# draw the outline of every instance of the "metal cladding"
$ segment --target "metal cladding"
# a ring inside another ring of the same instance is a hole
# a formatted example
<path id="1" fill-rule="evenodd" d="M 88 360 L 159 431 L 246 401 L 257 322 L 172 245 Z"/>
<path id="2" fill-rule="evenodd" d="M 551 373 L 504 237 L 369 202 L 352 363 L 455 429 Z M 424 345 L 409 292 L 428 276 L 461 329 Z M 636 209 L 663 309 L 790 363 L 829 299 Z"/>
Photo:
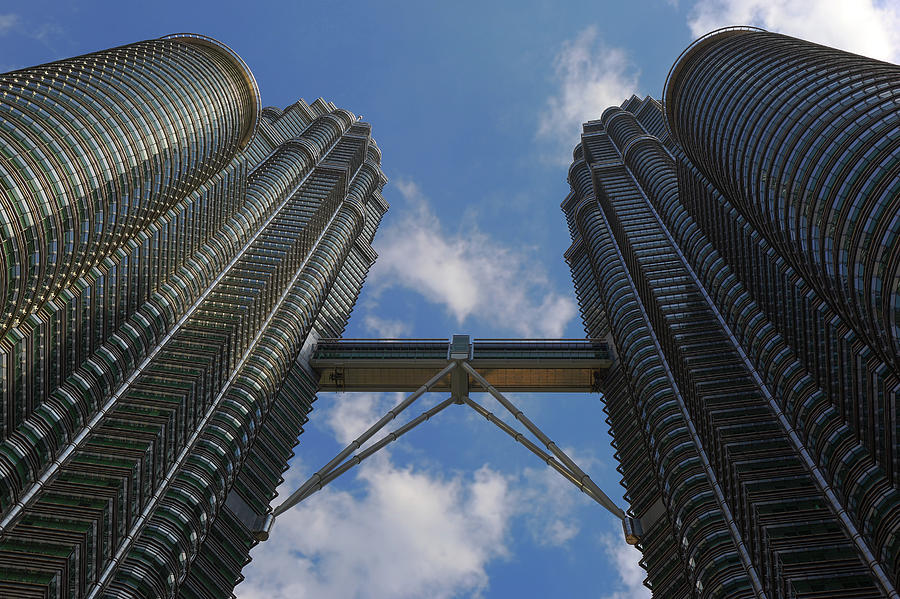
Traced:
<path id="1" fill-rule="evenodd" d="M 192 34 L 180 34 L 0 75 L 0 130 L 4 271 L 0 282 L 7 304 L 0 346 L 0 597 L 229 597 L 264 518 L 315 396 L 316 379 L 299 356 L 308 340 L 340 336 L 375 254 L 370 243 L 387 206 L 380 193 L 385 181 L 369 125 L 324 100 L 261 110 L 254 77 L 233 52 L 215 40 Z"/>
<path id="2" fill-rule="evenodd" d="M 878 358 L 900 371 L 900 125 L 900 67 L 778 34 L 748 30 L 725 30 L 696 41 L 673 68 L 665 92 L 665 106 L 673 135 L 693 162 L 783 258 L 877 354 Z"/>
<path id="3" fill-rule="evenodd" d="M 257 117 L 255 85 L 212 43 L 198 38 L 151 40 L 0 75 L 0 151 L 0 198 L 0 241 L 6 264 L 0 271 L 0 326 L 3 332 L 20 323 L 82 277 L 95 278 L 91 270 L 108 259 L 116 261 L 139 244 L 138 235 L 232 162 L 247 131 L 252 132 Z"/>
<path id="4" fill-rule="evenodd" d="M 644 528 L 639 546 L 655 597 L 896 597 L 900 576 L 900 469 L 896 417 L 900 388 L 893 338 L 886 334 L 888 290 L 897 291 L 900 155 L 893 148 L 899 114 L 885 99 L 900 91 L 899 68 L 766 32 L 732 28 L 703 38 L 686 51 L 673 69 L 666 88 L 665 116 L 659 101 L 634 97 L 586 124 L 569 173 L 571 192 L 562 205 L 574 243 L 567 253 L 588 337 L 609 337 L 618 358 L 602 385 L 632 514 Z M 852 272 L 861 273 L 856 284 L 847 281 Z M 846 98 L 840 80 L 854 89 Z M 824 247 L 835 248 L 826 262 Z M 865 253 L 856 247 L 867 237 Z"/>

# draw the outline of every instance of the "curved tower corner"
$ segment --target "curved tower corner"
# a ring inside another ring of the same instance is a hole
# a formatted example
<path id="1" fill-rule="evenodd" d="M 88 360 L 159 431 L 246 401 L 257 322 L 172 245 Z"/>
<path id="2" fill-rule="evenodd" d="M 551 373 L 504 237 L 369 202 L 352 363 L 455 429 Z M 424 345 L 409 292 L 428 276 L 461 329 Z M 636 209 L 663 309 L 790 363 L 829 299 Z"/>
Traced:
<path id="1" fill-rule="evenodd" d="M 883 360 L 900 372 L 900 126 L 900 67 L 783 35 L 758 30 L 731 28 L 710 33 L 690 46 L 672 68 L 665 89 L 665 112 L 672 134 L 696 166 L 715 184 L 783 257 Z"/>
<path id="2" fill-rule="evenodd" d="M 664 103 L 633 97 L 586 124 L 569 173 L 570 194 L 562 205 L 574 243 L 566 253 L 588 337 L 610 334 L 618 360 L 604 381 L 604 400 L 632 514 L 646 532 L 638 545 L 655 597 L 896 597 L 900 581 L 900 447 L 896 417 L 900 388 L 896 329 L 900 222 L 900 111 L 900 67 L 753 28 L 737 27 L 714 32 L 691 45 L 676 62 L 666 83 Z"/>
<path id="3" fill-rule="evenodd" d="M 22 323 L 80 278 L 96 279 L 92 269 L 129 248 L 148 227 L 231 162 L 252 136 L 259 113 L 259 93 L 252 75 L 240 59 L 225 46 L 207 37 L 183 34 L 175 37 L 144 41 L 0 75 L 0 117 L 4 125 L 0 129 L 0 241 L 6 264 L 0 271 L 0 333 Z"/>

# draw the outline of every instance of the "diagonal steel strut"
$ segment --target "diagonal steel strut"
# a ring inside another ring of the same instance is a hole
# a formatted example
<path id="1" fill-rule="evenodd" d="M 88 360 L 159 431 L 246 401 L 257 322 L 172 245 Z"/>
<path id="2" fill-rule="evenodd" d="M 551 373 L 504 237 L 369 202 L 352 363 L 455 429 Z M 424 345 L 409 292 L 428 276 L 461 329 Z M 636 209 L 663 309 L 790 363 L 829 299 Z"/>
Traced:
<path id="1" fill-rule="evenodd" d="M 456 402 L 455 398 L 450 397 L 432 408 L 424 412 L 406 424 L 391 432 L 368 448 L 354 455 L 337 467 L 322 476 L 310 486 L 304 485 L 307 489 L 296 500 L 294 504 L 299 503 L 321 489 L 347 471 L 414 428 Z M 278 515 L 293 506 L 285 506 L 287 501 L 274 511 L 274 515 Z"/>
<path id="2" fill-rule="evenodd" d="M 409 406 L 442 378 L 457 366 L 457 362 L 451 362 L 402 402 L 390 410 L 378 421 L 374 424 L 316 473 L 274 510 L 272 516 L 277 516 L 294 506 L 307 495 L 307 491 L 316 485 L 321 479 L 360 447 L 364 443 Z"/>
<path id="3" fill-rule="evenodd" d="M 630 545 L 639 542 L 642 532 L 639 520 L 628 515 L 612 501 L 570 457 L 564 452 L 513 404 L 470 365 L 465 360 L 457 359 L 451 362 L 415 392 L 394 408 L 368 429 L 311 477 L 266 517 L 261 530 L 255 532 L 257 540 L 266 540 L 274 518 L 310 496 L 361 462 L 414 428 L 455 403 L 467 405 L 521 444 L 616 517 L 622 521 L 626 540 Z M 460 382 L 467 377 L 453 376 L 451 382 L 451 397 L 419 415 L 408 423 L 389 433 L 382 439 L 355 455 L 351 454 L 446 375 L 458 367 L 454 375 L 464 371 L 469 374 L 549 450 L 550 455 L 532 441 L 469 397 L 468 383 Z"/>
<path id="4" fill-rule="evenodd" d="M 521 433 L 517 431 L 485 408 L 470 398 L 466 398 L 465 402 L 476 411 L 515 440 L 524 446 L 586 494 L 604 507 L 614 515 L 621 520 L 626 517 L 624 511 L 614 504 L 612 510 L 601 498 L 597 496 L 591 488 L 579 480 L 578 476 L 569 470 L 552 456 L 548 454 Z M 612 503 L 606 495 L 601 493 L 601 497 L 605 498 L 607 502 Z"/>
<path id="5" fill-rule="evenodd" d="M 548 437 L 502 394 L 479 373 L 467 363 L 463 362 L 461 366 L 472 375 L 474 379 L 496 399 L 536 437 L 540 440 L 555 457 L 566 466 L 577 479 L 579 484 L 590 489 L 591 493 L 601 505 L 621 520 L 625 519 L 625 512 L 609 499 L 590 478 L 587 474 L 583 472 L 567 454 L 557 447 L 555 443 Z"/>

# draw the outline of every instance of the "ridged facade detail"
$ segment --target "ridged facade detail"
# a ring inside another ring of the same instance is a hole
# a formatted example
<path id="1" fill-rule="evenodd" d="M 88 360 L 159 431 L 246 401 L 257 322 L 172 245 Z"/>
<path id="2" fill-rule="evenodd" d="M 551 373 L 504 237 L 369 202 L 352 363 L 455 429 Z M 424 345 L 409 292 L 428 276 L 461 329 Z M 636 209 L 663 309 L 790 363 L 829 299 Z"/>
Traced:
<path id="1" fill-rule="evenodd" d="M 777 34 L 736 30 L 699 40 L 685 53 L 667 81 L 666 100 L 673 135 L 693 162 L 776 250 L 863 339 L 894 371 L 900 369 L 900 159 L 900 116 L 895 108 L 900 92 L 900 67 Z"/>
<path id="2" fill-rule="evenodd" d="M 870 291 L 896 289 L 900 279 L 892 261 L 900 254 L 896 233 L 900 210 L 896 203 L 900 161 L 879 152 L 883 144 L 858 128 L 861 121 L 877 129 L 892 118 L 882 100 L 848 106 L 815 122 L 831 135 L 808 133 L 816 148 L 798 153 L 828 186 L 784 165 L 765 169 L 795 150 L 812 125 L 792 127 L 798 116 L 822 107 L 819 81 L 875 79 L 879 95 L 888 92 L 890 72 L 898 94 L 897 68 L 779 35 L 749 30 L 728 30 L 701 39 L 681 56 L 667 83 L 666 113 L 656 100 L 634 98 L 587 124 L 568 177 L 573 191 L 563 204 L 574 242 L 567 255 L 589 337 L 610 334 L 621 365 L 605 382 L 607 408 L 632 512 L 644 522 L 643 561 L 654 596 L 746 597 L 895 597 L 900 579 L 900 496 L 897 485 L 896 438 L 897 374 L 891 329 L 898 321 Z M 811 256 L 811 238 L 818 235 L 846 248 L 829 259 L 860 273 L 865 299 L 841 277 L 830 280 L 821 255 Z M 820 203 L 802 218 L 779 209 L 772 186 L 756 188 L 779 172 L 785 196 L 801 200 L 792 190 L 815 186 Z M 659 372 L 657 398 L 674 397 L 668 421 L 689 433 L 672 437 L 646 399 L 649 372 Z M 684 495 L 707 506 L 687 515 L 677 498 Z M 861 235 L 878 235 L 867 253 L 857 251 Z M 863 170 L 875 184 L 863 187 L 849 181 Z M 671 473 L 695 463 L 693 477 L 673 478 Z M 692 548 L 714 537 L 718 545 L 702 554 Z M 844 234 L 822 234 L 822 218 Z M 645 348 L 640 367 L 630 366 L 638 349 Z M 622 271 L 631 284 L 616 283 L 614 272 Z M 604 225 L 585 227 L 586 214 Z M 733 569 L 724 580 L 711 573 Z"/>
<path id="3" fill-rule="evenodd" d="M 387 206 L 380 193 L 385 181 L 369 126 L 324 100 L 261 110 L 255 81 L 244 63 L 224 45 L 203 36 L 179 34 L 7 74 L 1 78 L 0 108 L 20 119 L 0 132 L 0 145 L 7 149 L 0 169 L 7 226 L 2 239 L 9 275 L 1 280 L 8 306 L 0 352 L 3 375 L 0 462 L 0 593 L 23 597 L 229 596 L 254 544 L 253 519 L 265 515 L 315 398 L 316 382 L 307 371 L 300 351 L 312 338 L 340 336 L 375 254 L 370 243 Z M 59 222 L 32 225 L 45 212 Z M 47 260 L 48 250 L 61 254 L 57 263 Z M 59 145 L 61 156 L 40 153 Z M 126 84 L 140 91 L 123 96 Z"/>

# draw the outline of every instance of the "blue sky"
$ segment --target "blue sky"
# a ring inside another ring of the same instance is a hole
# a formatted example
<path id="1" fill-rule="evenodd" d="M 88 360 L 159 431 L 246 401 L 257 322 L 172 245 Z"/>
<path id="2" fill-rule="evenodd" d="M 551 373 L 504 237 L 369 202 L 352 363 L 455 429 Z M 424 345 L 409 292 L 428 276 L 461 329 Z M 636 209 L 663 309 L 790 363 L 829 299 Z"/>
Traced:
<path id="1" fill-rule="evenodd" d="M 180 31 L 209 34 L 236 49 L 258 79 L 264 105 L 286 106 L 299 98 L 323 97 L 371 121 L 389 181 L 384 194 L 392 206 L 375 241 L 380 256 L 352 317 L 347 336 L 447 337 L 457 331 L 479 337 L 583 337 L 568 273 L 562 255 L 569 243 L 559 205 L 567 194 L 566 171 L 582 123 L 634 93 L 659 95 L 670 65 L 693 38 L 725 24 L 753 24 L 894 62 L 900 60 L 900 11 L 897 4 L 870 0 L 649 0 L 630 2 L 254 2 L 140 2 L 39 1 L 0 4 L 0 72 Z M 324 597 L 594 597 L 620 599 L 646 596 L 635 552 L 623 544 L 616 521 L 475 414 L 454 406 L 340 481 L 279 519 L 269 541 L 257 547 L 236 595 L 242 599 Z M 525 396 L 512 398 L 614 498 L 624 507 L 599 396 Z M 322 395 L 301 442 L 283 492 L 298 484 L 400 398 L 394 395 Z M 425 407 L 443 398 L 425 396 Z M 481 398 L 495 413 L 500 406 Z"/>

